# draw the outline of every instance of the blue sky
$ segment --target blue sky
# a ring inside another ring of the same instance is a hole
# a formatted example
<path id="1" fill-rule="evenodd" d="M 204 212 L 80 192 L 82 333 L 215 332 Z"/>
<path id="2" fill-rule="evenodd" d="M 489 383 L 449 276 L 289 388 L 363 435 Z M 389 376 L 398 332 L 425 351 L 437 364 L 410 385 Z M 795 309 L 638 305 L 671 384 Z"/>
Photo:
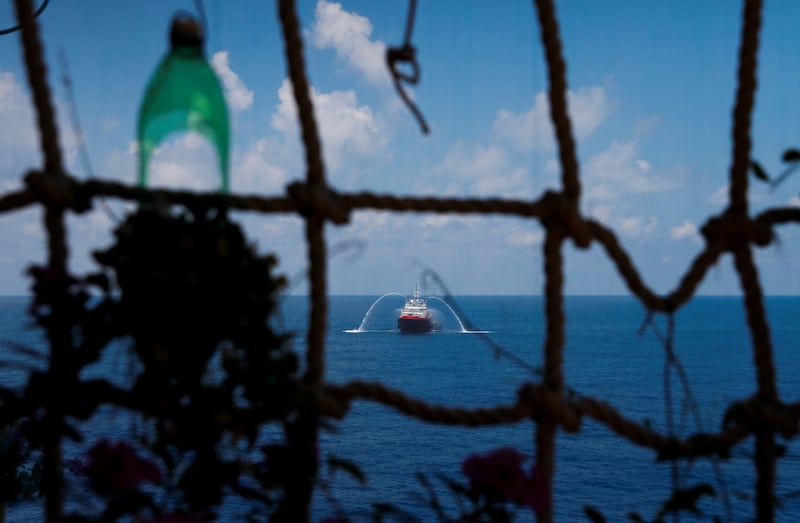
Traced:
<path id="1" fill-rule="evenodd" d="M 535 198 L 560 184 L 546 97 L 546 75 L 533 2 L 419 1 L 414 38 L 423 77 L 413 94 L 433 130 L 425 137 L 393 91 L 383 60 L 384 47 L 402 42 L 407 2 L 302 0 L 297 4 L 306 41 L 305 53 L 322 135 L 328 178 L 337 190 L 435 196 Z M 595 1 L 556 2 L 568 69 L 569 99 L 584 186 L 581 210 L 613 229 L 650 286 L 658 292 L 670 292 L 702 246 L 697 228 L 725 207 L 741 6 L 736 2 Z M 79 178 L 87 177 L 71 127 L 60 55 L 66 57 L 94 177 L 136 183 L 135 118 L 147 79 L 167 49 L 167 27 L 175 10 L 194 10 L 193 1 L 53 0 L 40 19 L 68 170 Z M 541 252 L 542 230 L 538 222 L 501 217 L 365 212 L 354 213 L 348 226 L 327 228 L 330 245 L 345 241 L 360 246 L 333 257 L 329 265 L 330 293 L 378 294 L 410 291 L 425 267 L 436 270 L 455 294 L 540 294 L 543 284 Z M 207 55 L 224 84 L 231 115 L 232 137 L 231 188 L 236 193 L 281 194 L 289 182 L 303 178 L 304 169 L 274 2 L 205 0 L 208 22 Z M 766 3 L 753 134 L 754 154 L 770 172 L 779 172 L 781 151 L 800 144 L 800 74 L 796 51 L 796 21 L 800 19 L 800 3 L 787 0 Z M 42 165 L 17 33 L 0 37 L 0 191 L 19 189 L 21 173 Z M 152 185 L 212 190 L 219 186 L 213 148 L 192 133 L 167 140 L 153 158 L 150 174 Z M 26 266 L 45 257 L 38 209 L 0 215 L 0 293 L 27 293 Z M 292 215 L 236 214 L 259 250 L 278 253 L 281 271 L 292 276 L 305 268 L 302 222 Z M 566 244 L 566 292 L 573 294 L 625 293 L 624 285 L 599 247 L 583 251 Z M 71 267 L 77 273 L 91 268 L 91 250 L 109 245 L 111 228 L 130 206 L 109 200 L 113 215 L 98 205 L 90 214 L 70 217 Z M 766 293 L 800 294 L 800 254 L 793 226 L 779 228 L 780 243 L 757 252 Z M 800 204 L 800 179 L 792 178 L 774 190 L 751 182 L 752 210 Z M 730 258 L 725 256 L 699 289 L 706 294 L 739 293 Z M 10 2 L 0 5 L 0 26 L 15 24 Z"/>

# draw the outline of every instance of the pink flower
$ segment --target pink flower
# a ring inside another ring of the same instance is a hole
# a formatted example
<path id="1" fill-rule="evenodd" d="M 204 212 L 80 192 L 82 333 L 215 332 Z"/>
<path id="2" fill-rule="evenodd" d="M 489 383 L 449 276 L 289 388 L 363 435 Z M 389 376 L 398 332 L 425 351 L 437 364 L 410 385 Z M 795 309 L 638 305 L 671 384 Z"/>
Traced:
<path id="1" fill-rule="evenodd" d="M 82 469 L 82 473 L 92 481 L 95 487 L 100 490 L 114 492 L 135 490 L 140 484 L 146 482 L 157 483 L 161 482 L 161 472 L 154 464 L 137 456 L 133 448 L 125 442 L 118 442 L 113 445 L 104 439 L 95 444 L 88 452 L 87 463 Z"/>
<path id="2" fill-rule="evenodd" d="M 485 496 L 489 500 L 499 498 L 504 501 L 510 501 L 519 506 L 524 506 L 537 510 L 545 507 L 548 502 L 549 496 L 547 492 L 545 479 L 540 469 L 534 464 L 527 474 L 521 464 L 528 458 L 516 449 L 509 447 L 502 447 L 484 455 L 470 455 L 464 462 L 462 466 L 463 473 L 469 478 L 470 489 L 473 494 Z"/>
<path id="3" fill-rule="evenodd" d="M 525 479 L 525 475 L 520 464 L 527 458 L 516 449 L 503 447 L 484 455 L 471 455 L 463 463 L 462 470 L 469 479 L 470 489 L 474 494 L 499 494 L 502 499 L 510 500 L 517 496 Z"/>

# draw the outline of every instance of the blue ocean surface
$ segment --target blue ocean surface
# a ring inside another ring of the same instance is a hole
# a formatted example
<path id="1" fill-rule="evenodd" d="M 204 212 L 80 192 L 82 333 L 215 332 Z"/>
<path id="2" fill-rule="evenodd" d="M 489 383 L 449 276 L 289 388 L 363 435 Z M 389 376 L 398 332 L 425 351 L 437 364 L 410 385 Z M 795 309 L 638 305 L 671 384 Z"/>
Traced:
<path id="1" fill-rule="evenodd" d="M 609 403 L 626 417 L 664 433 L 667 429 L 666 393 L 672 397 L 673 428 L 678 435 L 719 431 L 724 413 L 732 401 L 746 399 L 756 391 L 754 360 L 741 297 L 696 297 L 674 316 L 674 351 L 685 372 L 692 396 L 687 396 L 675 371 L 666 382 L 664 340 L 668 333 L 666 317 L 656 314 L 648 324 L 646 311 L 634 298 L 625 296 L 566 296 L 564 378 L 573 394 L 590 396 Z M 541 366 L 546 321 L 542 296 L 467 296 L 454 298 L 457 311 L 435 296 L 428 300 L 443 330 L 421 335 L 400 335 L 395 322 L 404 297 L 392 292 L 385 296 L 330 296 L 326 351 L 326 381 L 338 385 L 353 380 L 376 381 L 432 404 L 456 407 L 488 407 L 514 404 L 519 386 L 538 379 L 534 370 Z M 515 447 L 533 459 L 535 426 L 531 421 L 496 427 L 467 428 L 425 423 L 374 402 L 357 399 L 344 420 L 334 422 L 335 431 L 324 431 L 319 445 L 322 459 L 331 456 L 356 461 L 368 478 L 365 486 L 339 471 L 331 480 L 332 494 L 351 515 L 365 514 L 375 502 L 389 502 L 425 521 L 436 521 L 416 473 L 424 473 L 433 483 L 444 507 L 454 508 L 449 491 L 436 479 L 437 473 L 462 481 L 461 464 L 467 456 L 506 446 Z M 612 521 L 626 521 L 631 511 L 650 521 L 671 492 L 672 467 L 657 461 L 654 451 L 636 446 L 599 423 L 585 418 L 578 434 L 559 433 L 556 446 L 555 513 L 557 522 L 587 521 L 582 508 L 590 504 Z M 751 521 L 754 517 L 752 496 L 755 478 L 751 437 L 728 460 L 714 464 L 705 459 L 679 466 L 678 472 L 683 488 L 707 482 L 717 493 L 699 504 L 703 517 L 682 516 L 681 521 L 709 521 L 714 514 L 726 521 Z M 800 398 L 799 297 L 770 297 L 765 300 L 774 348 L 778 390 L 785 403 Z M 26 317 L 27 297 L 0 297 L 0 341 L 18 343 L 44 351 L 44 341 Z M 800 500 L 795 498 L 800 479 L 797 443 L 779 440 L 788 450 L 778 464 L 778 522 L 800 521 Z M 294 333 L 293 345 L 303 352 L 309 304 L 306 297 L 283 297 L 276 327 Z M 106 408 L 86 427 L 87 437 L 127 437 L 135 420 Z M 23 386 L 29 368 L 44 364 L 7 348 L 4 353 L 0 376 L 5 386 Z M 86 372 L 124 382 L 132 374 L 129 353 L 121 347 Z M 8 521 L 36 520 L 42 516 L 38 501 L 9 507 Z M 319 489 L 312 509 L 315 522 L 334 513 L 335 507 Z M 531 513 L 522 511 L 517 521 L 534 521 Z M 66 448 L 66 455 L 79 449 Z"/>

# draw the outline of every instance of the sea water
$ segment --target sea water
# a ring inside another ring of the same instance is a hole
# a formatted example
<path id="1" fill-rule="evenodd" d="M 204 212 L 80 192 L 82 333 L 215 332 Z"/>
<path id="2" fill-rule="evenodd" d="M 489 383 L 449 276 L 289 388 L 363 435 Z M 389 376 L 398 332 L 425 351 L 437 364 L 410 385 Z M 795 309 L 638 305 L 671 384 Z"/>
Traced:
<path id="1" fill-rule="evenodd" d="M 693 412 L 674 370 L 666 382 L 664 340 L 668 332 L 666 318 L 657 314 L 648 325 L 645 309 L 632 297 L 566 297 L 564 377 L 570 392 L 605 400 L 630 420 L 646 424 L 663 433 L 667 422 L 665 390 L 672 395 L 673 428 L 679 435 L 719 431 L 725 409 L 733 401 L 749 398 L 756 389 L 751 343 L 741 297 L 696 297 L 674 316 L 674 351 L 684 370 L 697 408 Z M 429 301 L 443 330 L 423 335 L 400 335 L 396 328 L 396 315 L 403 302 L 401 295 L 382 299 L 365 319 L 364 315 L 380 296 L 330 296 L 326 344 L 326 380 L 339 385 L 355 379 L 375 381 L 431 404 L 456 407 L 488 407 L 513 404 L 519 386 L 538 377 L 532 369 L 541 366 L 545 327 L 543 298 L 534 296 L 468 296 L 454 298 L 459 319 L 436 300 Z M 319 454 L 356 461 L 367 476 L 366 486 L 341 473 L 332 478 L 333 493 L 350 514 L 364 514 L 374 502 L 389 502 L 427 522 L 435 519 L 416 474 L 422 472 L 437 486 L 436 474 L 462 480 L 461 464 L 467 456 L 509 445 L 533 457 L 535 427 L 531 421 L 496 427 L 466 428 L 424 423 L 371 401 L 356 400 L 345 419 L 334 423 L 336 430 L 322 433 Z M 588 503 L 607 515 L 609 521 L 624 521 L 631 511 L 651 520 L 671 490 L 671 466 L 657 462 L 654 451 L 636 446 L 599 423 L 586 419 L 577 434 L 559 433 L 556 446 L 555 511 L 557 521 L 586 521 L 581 508 Z M 720 494 L 727 493 L 735 522 L 753 519 L 752 437 L 727 460 L 714 466 L 705 459 L 679 468 L 682 486 L 709 483 L 719 495 L 700 504 L 707 522 L 712 514 L 728 519 Z M 800 396 L 798 340 L 800 336 L 800 297 L 774 297 L 766 299 L 781 398 L 790 403 Z M 0 298 L 0 339 L 44 349 L 42 334 L 27 327 L 27 297 Z M 800 521 L 800 502 L 790 496 L 800 482 L 797 445 L 787 441 L 788 452 L 778 463 L 779 522 Z M 293 344 L 298 351 L 304 351 L 308 303 L 306 297 L 284 297 L 275 326 L 294 333 Z M 129 418 L 106 409 L 87 427 L 88 437 L 124 437 L 130 429 Z M 44 365 L 8 349 L 0 369 L 5 387 L 24 384 L 27 367 Z M 124 380 L 129 361 L 119 350 L 88 371 Z M 39 503 L 26 503 L 9 509 L 8 521 L 37 519 Z M 315 521 L 333 512 L 333 506 L 320 494 L 312 507 Z M 439 492 L 443 503 L 449 505 L 448 491 L 442 487 Z M 483 333 L 463 332 L 460 321 Z M 533 521 L 531 515 L 523 512 L 518 521 Z M 506 350 L 525 363 L 503 356 Z"/>
<path id="2" fill-rule="evenodd" d="M 327 380 L 340 384 L 352 379 L 373 380 L 434 404 L 459 407 L 487 407 L 513 404 L 518 387 L 537 376 L 510 359 L 497 355 L 493 343 L 540 368 L 546 326 L 543 298 L 531 296 L 467 296 L 454 299 L 471 328 L 489 332 L 486 336 L 464 333 L 450 313 L 431 300 L 443 331 L 419 336 L 399 335 L 394 324 L 402 300 L 384 300 L 372 312 L 361 333 L 350 332 L 377 297 L 331 297 L 327 347 Z M 370 401 L 356 401 L 337 434 L 324 436 L 322 450 L 353 459 L 362 465 L 370 481 L 366 487 L 343 480 L 339 495 L 352 508 L 362 508 L 371 501 L 390 501 L 430 522 L 435 516 L 418 497 L 423 491 L 414 473 L 423 472 L 433 479 L 438 471 L 461 480 L 460 466 L 466 456 L 510 445 L 533 457 L 535 428 L 530 421 L 507 426 L 470 429 L 423 423 Z M 646 423 L 663 434 L 666 428 L 664 340 L 668 333 L 667 318 L 657 314 L 648 324 L 646 311 L 635 298 L 624 296 L 566 296 L 564 380 L 572 392 L 604 400 L 633 422 Z M 685 394 L 674 370 L 670 376 L 674 430 L 681 435 L 720 431 L 724 410 L 734 401 L 748 398 L 756 391 L 752 349 L 741 297 L 697 297 L 674 316 L 673 348 L 687 378 L 691 396 Z M 579 434 L 559 434 L 556 447 L 555 512 L 557 521 L 586 521 L 583 505 L 592 505 L 613 521 L 623 521 L 633 511 L 650 521 L 671 492 L 671 466 L 657 461 L 654 451 L 636 446 L 599 423 L 586 419 Z M 715 465 L 704 459 L 680 468 L 681 486 L 709 483 L 719 495 L 700 504 L 706 518 L 682 517 L 681 521 L 710 520 L 712 515 L 729 516 L 720 499 L 724 491 L 729 498 L 733 521 L 749 521 L 753 516 L 754 475 L 751 437 L 726 461 Z M 774 297 L 766 301 L 775 353 L 779 393 L 786 402 L 796 401 L 800 394 L 798 341 L 800 337 L 800 298 Z M 800 502 L 792 497 L 800 483 L 797 445 L 789 443 L 787 456 L 778 463 L 780 507 L 776 521 L 800 522 Z M 287 316 L 299 320 L 290 327 L 302 334 L 305 300 L 297 299 L 286 303 Z M 686 406 L 690 398 L 697 402 L 695 414 Z M 531 515 L 523 514 L 520 521 L 533 521 Z M 315 512 L 324 513 L 322 501 Z"/>

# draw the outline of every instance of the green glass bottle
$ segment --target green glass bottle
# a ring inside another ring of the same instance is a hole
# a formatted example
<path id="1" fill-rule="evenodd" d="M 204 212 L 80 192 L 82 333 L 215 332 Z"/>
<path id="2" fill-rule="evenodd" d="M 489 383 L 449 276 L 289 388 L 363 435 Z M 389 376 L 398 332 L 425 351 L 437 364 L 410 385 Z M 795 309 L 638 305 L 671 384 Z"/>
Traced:
<path id="1" fill-rule="evenodd" d="M 187 15 L 178 15 L 172 22 L 170 37 L 171 49 L 160 63 L 150 79 L 139 111 L 137 135 L 139 146 L 139 186 L 146 186 L 149 160 L 153 151 L 166 136 L 176 131 L 196 131 L 211 141 L 217 152 L 222 182 L 222 193 L 228 193 L 229 121 L 228 112 L 220 82 L 205 58 L 203 30 L 198 22 Z"/>

